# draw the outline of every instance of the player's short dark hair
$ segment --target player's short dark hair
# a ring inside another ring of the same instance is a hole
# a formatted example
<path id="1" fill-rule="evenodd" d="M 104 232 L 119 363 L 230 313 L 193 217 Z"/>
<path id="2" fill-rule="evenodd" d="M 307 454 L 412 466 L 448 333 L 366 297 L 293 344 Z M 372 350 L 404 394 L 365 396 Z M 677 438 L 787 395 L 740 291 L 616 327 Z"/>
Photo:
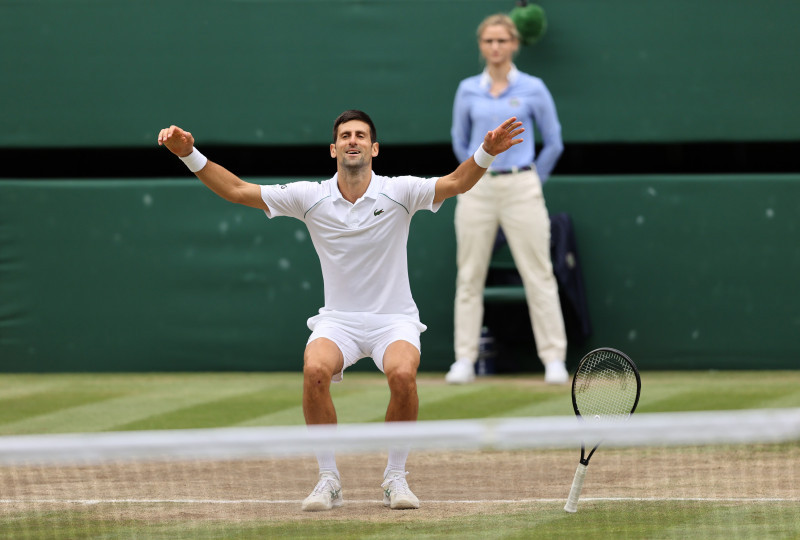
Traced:
<path id="1" fill-rule="evenodd" d="M 365 112 L 358 110 L 346 110 L 335 120 L 333 128 L 333 142 L 336 143 L 338 132 L 338 127 L 342 124 L 354 120 L 358 120 L 366 123 L 370 129 L 371 142 L 376 142 L 376 129 L 374 124 L 370 117 Z"/>

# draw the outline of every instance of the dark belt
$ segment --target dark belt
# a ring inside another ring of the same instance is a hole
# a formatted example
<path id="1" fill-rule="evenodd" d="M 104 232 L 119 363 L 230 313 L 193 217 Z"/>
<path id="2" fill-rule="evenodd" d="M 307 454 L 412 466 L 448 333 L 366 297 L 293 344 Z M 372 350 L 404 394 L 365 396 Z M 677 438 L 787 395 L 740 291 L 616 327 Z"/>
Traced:
<path id="1" fill-rule="evenodd" d="M 504 175 L 522 172 L 533 170 L 533 166 L 529 165 L 528 166 L 518 167 L 512 167 L 511 169 L 499 170 L 488 170 L 489 175 L 493 177 L 496 176 Z"/>

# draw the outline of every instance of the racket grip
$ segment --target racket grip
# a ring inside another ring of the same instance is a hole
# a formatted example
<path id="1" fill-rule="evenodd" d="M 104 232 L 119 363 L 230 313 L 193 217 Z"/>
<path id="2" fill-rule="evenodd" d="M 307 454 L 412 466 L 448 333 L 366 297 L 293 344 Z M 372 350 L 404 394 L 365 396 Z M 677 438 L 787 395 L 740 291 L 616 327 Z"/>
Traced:
<path id="1" fill-rule="evenodd" d="M 564 509 L 566 512 L 573 513 L 577 512 L 577 505 L 584 482 L 587 469 L 587 465 L 580 463 L 577 468 L 569 495 Z"/>

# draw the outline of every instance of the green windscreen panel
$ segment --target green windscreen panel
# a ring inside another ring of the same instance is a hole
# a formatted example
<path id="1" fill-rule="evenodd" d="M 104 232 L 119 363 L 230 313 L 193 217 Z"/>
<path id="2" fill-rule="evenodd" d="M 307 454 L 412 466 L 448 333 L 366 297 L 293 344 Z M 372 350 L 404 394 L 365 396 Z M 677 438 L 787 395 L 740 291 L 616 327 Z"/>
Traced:
<path id="1" fill-rule="evenodd" d="M 305 323 L 324 304 L 320 264 L 303 222 L 287 217 L 268 219 L 263 211 L 227 203 L 195 180 L 152 180 L 0 181 L 0 371 L 105 371 L 302 370 L 303 349 L 310 332 Z M 423 321 L 434 320 L 434 339 L 423 338 L 432 358 L 449 356 L 454 285 L 452 205 L 436 213 L 422 212 L 415 216 L 411 234 L 410 276 L 420 292 L 419 306 Z"/>
<path id="2" fill-rule="evenodd" d="M 166 2 L 115 0 L 7 0 L 0 3 L 0 147 L 143 147 L 153 144 L 159 128 L 174 124 L 190 129 L 203 144 L 286 145 L 328 143 L 333 119 L 343 110 L 357 107 L 370 113 L 378 125 L 381 142 L 412 143 L 449 142 L 452 101 L 459 80 L 481 71 L 474 30 L 485 15 L 512 10 L 514 0 L 177 0 Z M 800 2 L 793 0 L 744 1 L 541 0 L 548 19 L 547 33 L 537 45 L 522 48 L 516 60 L 520 69 L 543 78 L 556 100 L 566 142 L 651 142 L 729 140 L 796 140 L 800 135 L 800 31 Z"/>
<path id="3" fill-rule="evenodd" d="M 800 271 L 800 174 L 780 175 L 576 177 L 560 178 L 545 185 L 550 211 L 567 211 L 572 215 L 595 333 L 588 346 L 613 346 L 625 351 L 651 367 L 663 369 L 752 369 L 773 368 L 796 369 L 800 364 L 800 304 L 797 300 Z"/>
<path id="4" fill-rule="evenodd" d="M 308 334 L 306 320 L 322 306 L 323 294 L 319 263 L 303 222 L 290 218 L 267 219 L 263 212 L 224 202 L 195 180 L 150 180 L 0 181 L 0 372 L 75 371 L 299 370 Z M 555 177 L 544 186 L 550 212 L 569 212 L 573 222 L 594 334 L 585 345 L 569 347 L 571 363 L 594 347 L 611 346 L 628 352 L 643 369 L 739 369 L 796 368 L 800 352 L 800 303 L 796 302 L 800 255 L 800 175 L 743 175 L 739 176 Z M 422 334 L 422 371 L 444 371 L 452 361 L 455 266 L 454 201 L 450 200 L 436 213 L 419 212 L 412 221 L 408 250 L 411 287 L 427 331 Z M 532 346 L 521 352 L 518 365 L 525 369 L 541 369 Z M 526 326 L 525 310 L 521 316 L 510 308 L 501 324 Z M 367 359 L 357 368 L 375 369 Z"/>

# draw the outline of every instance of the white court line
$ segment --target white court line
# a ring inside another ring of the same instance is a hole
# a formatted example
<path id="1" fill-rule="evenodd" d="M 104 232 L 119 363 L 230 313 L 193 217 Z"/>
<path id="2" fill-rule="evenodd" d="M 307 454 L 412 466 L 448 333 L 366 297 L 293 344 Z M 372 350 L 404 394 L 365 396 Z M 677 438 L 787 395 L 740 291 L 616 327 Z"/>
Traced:
<path id="1" fill-rule="evenodd" d="M 0 504 L 18 504 L 22 503 L 43 504 L 67 504 L 86 505 L 109 504 L 216 504 L 224 505 L 235 504 L 301 504 L 303 500 L 223 499 L 0 499 Z M 800 502 L 800 498 L 748 498 L 726 497 L 714 498 L 706 497 L 587 497 L 579 499 L 583 502 L 725 502 Z M 439 504 L 518 504 L 562 502 L 566 499 L 542 498 L 536 499 L 446 500 L 423 500 L 422 503 Z M 382 503 L 381 499 L 367 500 L 357 500 L 345 499 L 345 503 L 356 504 L 367 504 Z"/>

